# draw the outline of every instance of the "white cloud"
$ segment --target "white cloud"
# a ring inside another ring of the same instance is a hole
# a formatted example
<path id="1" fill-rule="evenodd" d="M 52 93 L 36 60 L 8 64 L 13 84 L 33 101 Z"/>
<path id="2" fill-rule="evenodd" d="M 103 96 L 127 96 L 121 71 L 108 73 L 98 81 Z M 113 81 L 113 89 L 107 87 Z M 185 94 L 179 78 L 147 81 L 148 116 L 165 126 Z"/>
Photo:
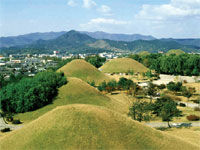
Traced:
<path id="1" fill-rule="evenodd" d="M 101 7 L 97 9 L 98 11 L 103 13 L 107 14 L 111 12 L 111 8 L 109 6 L 105 5 L 101 5 Z"/>
<path id="2" fill-rule="evenodd" d="M 97 5 L 93 0 L 83 0 L 83 6 L 84 8 L 88 8 L 88 9 L 93 7 Z"/>
<path id="3" fill-rule="evenodd" d="M 113 19 L 99 18 L 95 18 L 97 19 L 92 19 L 87 23 L 88 25 L 95 24 L 107 24 L 118 25 L 122 25 L 129 24 L 129 22 L 125 21 L 117 20 Z"/>
<path id="4" fill-rule="evenodd" d="M 67 4 L 72 7 L 76 6 L 77 4 L 75 0 L 69 0 Z"/>
<path id="5" fill-rule="evenodd" d="M 154 5 L 143 5 L 141 9 L 134 17 L 134 22 L 135 26 L 139 32 L 145 34 L 150 34 L 159 37 L 175 37 L 182 38 L 195 37 L 199 37 L 200 35 L 200 0 L 171 0 L 168 4 Z M 136 25 L 140 23 L 140 26 Z"/>
<path id="6" fill-rule="evenodd" d="M 179 19 L 186 17 L 195 16 L 193 17 L 200 16 L 200 0 L 171 0 L 169 4 L 157 5 L 143 5 L 142 9 L 136 16 L 137 19 L 148 19 L 157 20 L 176 19 L 180 20 Z"/>

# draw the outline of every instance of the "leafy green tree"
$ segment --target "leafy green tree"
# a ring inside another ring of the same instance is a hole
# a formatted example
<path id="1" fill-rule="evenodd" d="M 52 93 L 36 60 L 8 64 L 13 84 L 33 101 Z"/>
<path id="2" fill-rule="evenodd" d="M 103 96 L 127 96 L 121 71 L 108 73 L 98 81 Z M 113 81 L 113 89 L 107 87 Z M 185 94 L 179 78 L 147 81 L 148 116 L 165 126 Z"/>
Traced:
<path id="1" fill-rule="evenodd" d="M 149 103 L 142 101 L 137 100 L 137 101 L 133 103 L 131 107 L 129 109 L 128 117 L 129 115 L 131 118 L 140 122 L 143 120 L 149 119 L 150 117 L 149 113 L 150 111 Z"/>
<path id="2" fill-rule="evenodd" d="M 101 67 L 103 64 L 104 62 L 105 64 L 106 58 L 102 57 L 101 57 L 98 55 L 94 56 L 89 56 L 85 58 L 85 60 L 97 68 Z"/>
<path id="3" fill-rule="evenodd" d="M 169 122 L 173 120 L 173 117 L 177 116 L 180 112 L 179 111 L 176 106 L 176 103 L 174 101 L 170 100 L 168 100 L 168 102 L 167 100 L 161 108 L 161 112 L 160 110 L 159 116 L 163 119 L 161 120 L 166 121 L 168 122 L 168 126 L 170 129 L 171 127 L 169 123 Z"/>
<path id="4" fill-rule="evenodd" d="M 35 110 L 44 106 L 52 102 L 53 98 L 57 95 L 58 89 L 61 86 L 67 83 L 66 78 L 63 73 L 57 73 L 49 71 L 45 71 L 47 72 L 42 72 L 37 74 L 35 77 L 31 78 L 24 78 L 21 80 L 17 82 L 13 82 L 4 87 L 0 91 L 0 108 L 5 112 L 9 112 L 18 113 L 30 111 Z"/>

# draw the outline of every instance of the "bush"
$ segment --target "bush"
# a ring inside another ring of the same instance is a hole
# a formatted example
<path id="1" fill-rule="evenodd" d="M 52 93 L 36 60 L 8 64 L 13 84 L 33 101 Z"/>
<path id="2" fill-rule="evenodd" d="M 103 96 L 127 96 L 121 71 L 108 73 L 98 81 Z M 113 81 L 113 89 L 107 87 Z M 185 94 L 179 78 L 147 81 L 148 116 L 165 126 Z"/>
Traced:
<path id="1" fill-rule="evenodd" d="M 158 86 L 159 90 L 160 88 L 161 90 L 166 88 L 166 85 L 164 84 L 162 84 Z"/>
<path id="2" fill-rule="evenodd" d="M 10 128 L 5 128 L 0 130 L 2 131 L 0 132 L 7 132 L 11 131 Z"/>
<path id="3" fill-rule="evenodd" d="M 174 83 L 176 82 L 169 82 L 167 85 L 167 89 L 171 91 L 175 91 L 176 92 L 181 91 L 182 87 L 182 83 L 180 82 Z"/>
<path id="4" fill-rule="evenodd" d="M 183 103 L 180 103 L 179 106 L 181 107 L 185 107 L 187 106 Z"/>
<path id="5" fill-rule="evenodd" d="M 190 121 L 199 121 L 200 119 L 200 117 L 195 115 L 189 115 L 191 116 L 187 116 L 187 119 Z"/>
<path id="6" fill-rule="evenodd" d="M 200 111 L 200 107 L 195 107 L 194 110 L 196 111 Z"/>
<path id="7" fill-rule="evenodd" d="M 12 124 L 21 124 L 21 121 L 19 120 L 14 120 L 13 119 Z"/>

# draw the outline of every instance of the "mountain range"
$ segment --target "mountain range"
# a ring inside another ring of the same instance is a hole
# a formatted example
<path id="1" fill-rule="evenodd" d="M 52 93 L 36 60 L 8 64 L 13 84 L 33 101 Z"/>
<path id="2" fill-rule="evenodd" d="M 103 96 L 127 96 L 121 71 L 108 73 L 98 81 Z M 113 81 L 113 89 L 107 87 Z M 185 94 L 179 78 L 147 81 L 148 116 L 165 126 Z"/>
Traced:
<path id="1" fill-rule="evenodd" d="M 152 53 L 156 53 L 160 51 L 166 52 L 171 49 L 181 49 L 187 52 L 200 52 L 200 39 L 157 39 L 151 36 L 147 36 L 135 34 L 134 35 L 116 34 L 110 34 L 103 32 L 81 32 L 72 30 L 68 32 L 63 31 L 61 32 L 36 33 L 29 34 L 13 37 L 4 37 L 0 38 L 0 46 L 1 44 L 0 52 L 3 53 L 52 53 L 52 51 L 57 50 L 63 53 L 97 53 L 106 51 L 123 52 L 134 52 L 134 53 L 142 51 L 148 51 Z"/>

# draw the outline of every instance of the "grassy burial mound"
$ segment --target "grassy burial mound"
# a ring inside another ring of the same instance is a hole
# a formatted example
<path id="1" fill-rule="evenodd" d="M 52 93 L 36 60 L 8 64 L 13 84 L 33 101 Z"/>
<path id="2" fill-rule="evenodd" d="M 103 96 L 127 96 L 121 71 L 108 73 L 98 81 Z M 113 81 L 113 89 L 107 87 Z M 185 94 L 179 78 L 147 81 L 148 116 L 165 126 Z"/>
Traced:
<path id="1" fill-rule="evenodd" d="M 186 53 L 185 52 L 179 49 L 175 49 L 174 50 L 170 50 L 165 54 L 169 56 L 169 55 L 173 54 L 178 55 Z"/>
<path id="2" fill-rule="evenodd" d="M 69 76 L 68 80 L 68 84 L 65 85 L 60 88 L 59 87 L 58 95 L 51 105 L 50 104 L 44 107 L 34 111 L 23 113 L 22 113 L 15 115 L 15 118 L 19 118 L 22 122 L 29 122 L 36 119 L 47 112 L 57 107 L 58 106 L 62 106 L 72 104 L 88 104 L 106 107 L 124 114 L 125 113 L 127 112 L 128 108 L 128 106 L 121 102 L 117 102 L 115 99 L 111 99 L 103 94 L 93 87 L 89 85 L 80 79 L 76 78 L 70 78 Z"/>
<path id="3" fill-rule="evenodd" d="M 138 55 L 145 56 L 151 54 L 150 52 L 146 51 L 142 51 L 138 53 Z"/>
<path id="4" fill-rule="evenodd" d="M 117 113 L 109 110 L 105 108 L 89 105 L 82 105 L 71 105 L 58 107 L 42 116 L 24 127 L 18 130 L 12 132 L 6 135 L 0 139 L 0 149 L 4 149 L 8 150 L 19 149 L 21 150 L 26 149 L 77 149 L 89 149 L 93 150 L 98 149 L 165 149 L 174 149 L 181 150 L 186 149 L 190 150 L 199 148 L 198 146 L 188 143 L 168 134 L 164 133 L 143 125 Z"/>
<path id="5" fill-rule="evenodd" d="M 128 58 L 116 58 L 118 59 L 113 59 L 110 61 L 104 64 L 101 68 L 102 72 L 111 73 L 115 72 L 116 73 L 124 73 L 129 71 L 133 71 L 134 73 L 139 72 L 145 72 L 149 70 L 145 67 L 145 66 L 138 62 L 132 59 Z"/>
<path id="6" fill-rule="evenodd" d="M 96 68 L 87 62 L 83 60 L 79 59 L 76 59 L 59 69 L 58 71 L 62 71 L 68 77 L 76 77 L 81 79 L 87 82 L 88 81 L 90 82 L 95 81 L 96 84 L 98 84 L 105 80 L 106 81 L 112 80 L 110 78 L 103 73 L 101 72 Z"/>

